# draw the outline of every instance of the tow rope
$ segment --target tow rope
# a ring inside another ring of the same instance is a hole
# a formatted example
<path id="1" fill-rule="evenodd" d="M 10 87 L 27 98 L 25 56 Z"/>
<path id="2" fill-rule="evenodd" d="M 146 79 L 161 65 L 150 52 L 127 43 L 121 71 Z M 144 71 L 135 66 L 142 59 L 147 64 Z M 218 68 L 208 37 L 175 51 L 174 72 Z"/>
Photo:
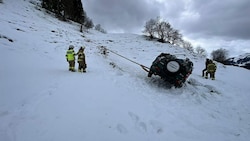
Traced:
<path id="1" fill-rule="evenodd" d="M 149 72 L 150 68 L 146 66 L 136 62 L 122 55 L 118 54 L 118 53 L 106 48 L 107 47 L 102 46 L 98 47 L 102 50 L 102 52 L 104 55 L 107 54 L 107 50 L 108 51 L 114 54 L 127 60 L 133 63 L 138 65 L 144 70 L 147 72 Z"/>

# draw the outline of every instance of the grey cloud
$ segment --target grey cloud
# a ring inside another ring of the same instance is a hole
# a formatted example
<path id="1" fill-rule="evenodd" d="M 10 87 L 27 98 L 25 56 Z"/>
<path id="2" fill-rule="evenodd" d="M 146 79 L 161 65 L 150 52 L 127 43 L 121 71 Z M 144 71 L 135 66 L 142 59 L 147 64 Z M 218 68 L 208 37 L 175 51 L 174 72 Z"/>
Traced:
<path id="1" fill-rule="evenodd" d="M 194 2 L 192 6 L 191 5 L 191 10 L 199 15 L 199 19 L 198 20 L 190 21 L 189 20 L 187 24 L 185 24 L 184 30 L 188 33 L 192 33 L 205 36 L 219 36 L 224 38 L 239 39 L 250 39 L 250 20 L 249 16 L 250 10 L 250 1 L 248 0 L 226 0 L 222 1 L 214 0 L 207 1 L 201 0 L 195 0 L 192 2 Z"/>
<path id="2" fill-rule="evenodd" d="M 185 38 L 192 40 L 196 44 L 198 43 L 207 48 L 215 48 L 223 47 L 230 48 L 226 45 L 232 46 L 233 49 L 237 43 L 242 47 L 237 47 L 245 50 L 249 46 L 250 36 L 250 20 L 249 16 L 250 10 L 250 0 L 176 0 L 82 0 L 84 9 L 89 17 L 93 20 L 95 24 L 101 24 L 103 28 L 109 32 L 143 33 L 140 31 L 144 28 L 145 22 L 151 18 L 155 18 L 160 15 L 165 20 L 170 22 L 173 27 L 181 31 Z M 230 43 L 234 41 L 234 45 Z"/>
<path id="3" fill-rule="evenodd" d="M 159 15 L 160 15 L 160 11 L 159 7 L 163 7 L 159 3 L 155 2 L 153 5 L 152 2 L 143 0 L 83 0 L 83 5 L 85 5 L 85 10 L 90 18 L 94 20 L 95 23 L 100 23 L 104 28 L 108 28 L 105 30 L 120 30 L 124 32 L 133 32 L 134 30 L 138 30 L 138 28 L 143 28 L 145 21 L 149 20 L 149 18 L 154 18 Z"/>

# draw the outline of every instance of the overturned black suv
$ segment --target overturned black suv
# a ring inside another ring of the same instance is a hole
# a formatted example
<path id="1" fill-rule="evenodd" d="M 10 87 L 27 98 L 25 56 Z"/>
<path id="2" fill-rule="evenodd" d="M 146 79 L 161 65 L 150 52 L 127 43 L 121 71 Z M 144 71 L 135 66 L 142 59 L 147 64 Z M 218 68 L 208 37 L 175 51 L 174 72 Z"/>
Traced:
<path id="1" fill-rule="evenodd" d="M 193 64 L 188 58 L 184 59 L 179 59 L 174 55 L 173 55 L 166 53 L 161 53 L 153 62 L 148 74 L 148 77 L 150 77 L 153 75 L 151 74 L 158 75 L 170 84 L 176 87 L 182 87 L 183 85 L 183 84 L 192 72 L 193 68 Z"/>

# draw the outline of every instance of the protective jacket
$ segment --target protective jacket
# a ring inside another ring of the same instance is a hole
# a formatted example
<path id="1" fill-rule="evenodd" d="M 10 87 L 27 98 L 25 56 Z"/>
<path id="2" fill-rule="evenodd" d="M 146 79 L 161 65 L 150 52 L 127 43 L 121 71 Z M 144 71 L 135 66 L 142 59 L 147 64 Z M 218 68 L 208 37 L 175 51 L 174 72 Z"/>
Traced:
<path id="1" fill-rule="evenodd" d="M 74 61 L 75 59 L 75 53 L 73 49 L 69 49 L 66 53 L 66 57 L 67 61 Z"/>
<path id="2" fill-rule="evenodd" d="M 215 72 L 217 68 L 215 63 L 209 63 L 207 66 L 207 71 L 210 72 Z"/>
<path id="3" fill-rule="evenodd" d="M 78 56 L 78 60 L 76 61 L 80 62 L 84 61 L 85 63 L 85 54 L 81 51 L 80 50 L 77 54 Z"/>

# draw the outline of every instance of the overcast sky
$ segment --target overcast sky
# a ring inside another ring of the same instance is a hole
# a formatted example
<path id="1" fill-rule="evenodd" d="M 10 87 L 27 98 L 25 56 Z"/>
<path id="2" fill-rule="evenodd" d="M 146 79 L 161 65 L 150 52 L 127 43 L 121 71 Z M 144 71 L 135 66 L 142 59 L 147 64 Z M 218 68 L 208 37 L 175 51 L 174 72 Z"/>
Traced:
<path id="1" fill-rule="evenodd" d="M 219 48 L 224 48 L 229 50 L 229 55 L 232 56 L 246 52 L 250 53 L 250 0 L 82 0 L 84 9 L 89 17 L 93 20 L 94 24 L 100 24 L 109 33 L 115 32 L 116 33 L 132 33 L 143 34 L 142 31 L 144 28 L 145 22 L 152 18 L 159 16 L 170 23 L 174 28 L 180 30 L 186 40 L 190 41 L 195 47 L 199 45 L 206 49 L 210 54 L 210 52 Z"/>

